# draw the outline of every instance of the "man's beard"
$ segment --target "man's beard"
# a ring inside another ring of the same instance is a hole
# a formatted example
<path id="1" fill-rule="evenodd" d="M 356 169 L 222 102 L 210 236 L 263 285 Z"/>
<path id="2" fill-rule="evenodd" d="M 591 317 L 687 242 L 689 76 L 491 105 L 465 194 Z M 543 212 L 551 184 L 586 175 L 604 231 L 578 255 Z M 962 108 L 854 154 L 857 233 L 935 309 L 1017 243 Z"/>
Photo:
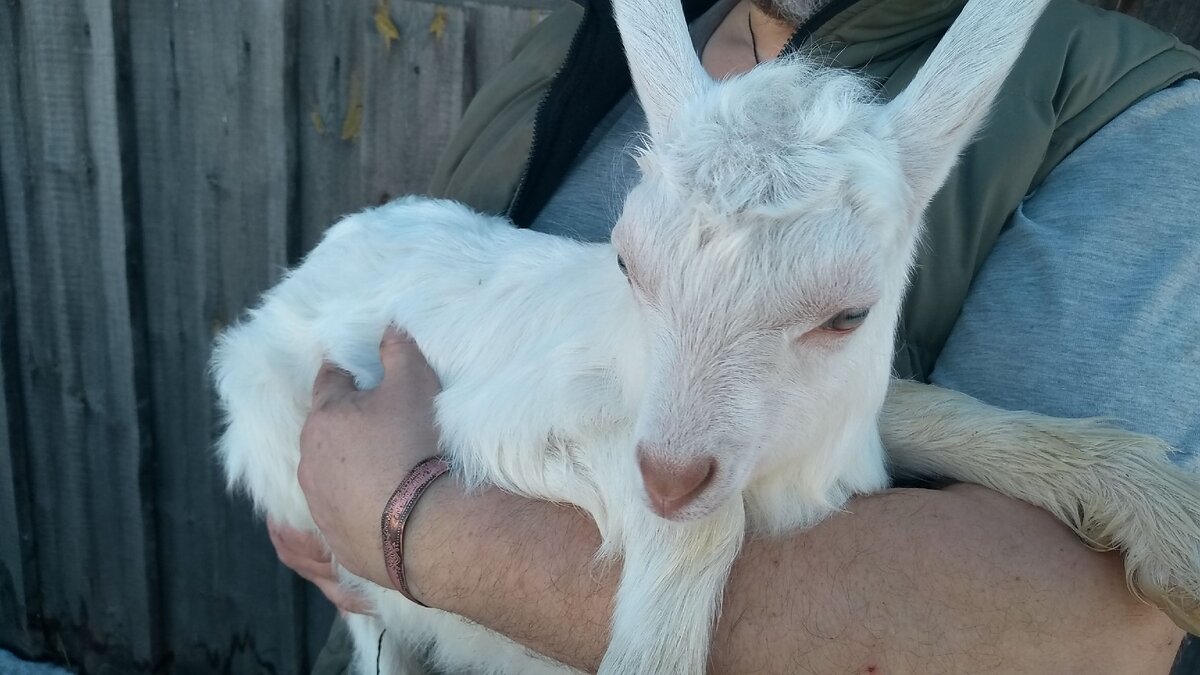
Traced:
<path id="1" fill-rule="evenodd" d="M 753 4 L 771 18 L 797 26 L 806 21 L 817 11 L 827 5 L 832 0 L 751 0 Z"/>

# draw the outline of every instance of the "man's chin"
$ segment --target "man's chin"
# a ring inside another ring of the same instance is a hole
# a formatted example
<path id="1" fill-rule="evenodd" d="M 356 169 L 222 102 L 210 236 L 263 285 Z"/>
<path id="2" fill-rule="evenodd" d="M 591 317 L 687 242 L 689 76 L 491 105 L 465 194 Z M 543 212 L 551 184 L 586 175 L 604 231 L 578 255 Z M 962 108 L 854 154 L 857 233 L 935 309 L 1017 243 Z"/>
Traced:
<path id="1" fill-rule="evenodd" d="M 751 0 L 754 5 L 768 16 L 778 21 L 796 26 L 802 23 L 812 16 L 815 12 L 827 5 L 832 0 Z"/>

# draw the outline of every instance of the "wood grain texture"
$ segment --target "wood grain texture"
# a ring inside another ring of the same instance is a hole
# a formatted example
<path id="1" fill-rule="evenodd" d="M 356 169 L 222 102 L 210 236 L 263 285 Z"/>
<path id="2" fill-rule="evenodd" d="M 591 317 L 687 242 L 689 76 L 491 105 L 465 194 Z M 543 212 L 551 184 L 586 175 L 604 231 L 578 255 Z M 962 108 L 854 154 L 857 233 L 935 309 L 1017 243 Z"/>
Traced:
<path id="1" fill-rule="evenodd" d="M 230 498 L 210 448 L 217 424 L 206 370 L 212 337 L 282 273 L 286 261 L 293 206 L 295 111 L 290 58 L 295 49 L 294 3 L 283 0 L 180 2 L 131 0 L 129 7 L 132 88 L 139 196 L 137 217 L 146 318 L 149 395 L 147 414 L 154 437 L 154 462 L 148 477 L 154 488 L 162 658 L 172 672 L 300 672 L 304 669 L 302 592 L 299 582 L 276 561 L 263 528 L 244 500 Z"/>
<path id="2" fill-rule="evenodd" d="M 509 7 L 502 5 L 485 5 L 472 7 L 470 17 L 471 35 L 464 45 L 467 51 L 464 78 L 465 99 L 469 102 L 481 86 L 491 78 L 499 68 L 509 61 L 512 49 L 517 40 L 548 15 L 548 11 Z"/>
<path id="3" fill-rule="evenodd" d="M 25 637 L 28 610 L 25 589 L 24 560 L 25 546 L 18 536 L 17 541 L 0 549 L 0 643 L 16 642 L 24 650 L 30 650 Z M 17 492 L 16 453 L 24 451 L 15 447 L 9 430 L 7 393 L 0 386 L 0 533 L 16 533 L 21 531 Z M 0 381 L 4 380 L 6 371 L 2 360 L 0 360 Z"/>
<path id="4" fill-rule="evenodd" d="M 0 537 L 7 539 L 7 545 L 0 546 L 0 643 L 26 653 L 34 652 L 39 648 L 35 639 L 28 629 L 28 617 L 31 609 L 27 595 L 27 583 L 34 580 L 26 577 L 25 568 L 34 561 L 32 534 L 28 519 L 29 494 L 24 488 L 26 469 L 26 448 L 19 424 L 20 411 L 16 406 L 20 398 L 19 385 L 14 367 L 18 363 L 14 329 L 16 325 L 13 297 L 14 283 L 8 263 L 9 259 L 6 232 L 0 230 Z M 6 217 L 0 188 L 0 222 L 6 222 Z M 0 88 L 6 79 L 0 75 Z M 5 13 L 0 9 L 0 21 Z M 0 60 L 5 57 L 0 50 Z"/>
<path id="5" fill-rule="evenodd" d="M 16 69 L 5 69 L 6 80 L 0 87 L 0 138 L 7 246 L 13 283 L 19 375 L 28 462 L 21 477 L 32 497 L 30 524 L 35 541 L 35 568 L 24 573 L 37 575 L 41 627 L 46 641 L 83 655 L 95 644 L 111 645 L 114 658 L 150 659 L 151 565 L 141 482 L 142 461 L 125 264 L 125 216 L 118 128 L 115 54 L 110 3 L 97 0 L 48 0 L 11 6 L 6 11 L 19 35 L 9 47 L 16 53 Z"/>
<path id="6" fill-rule="evenodd" d="M 13 292 L 15 286 L 10 267 L 6 231 L 0 228 L 0 536 L 8 540 L 8 545 L 0 546 L 0 642 L 26 653 L 35 651 L 35 642 L 28 628 L 29 602 L 26 591 L 27 579 L 25 573 L 26 566 L 33 561 L 32 538 L 28 521 L 28 491 L 23 489 L 26 463 L 25 458 L 26 450 L 20 427 L 20 411 L 17 407 L 20 397 L 16 367 L 19 363 L 15 331 L 16 322 Z M 16 61 L 7 59 L 4 49 L 0 46 L 0 69 Z M 2 188 L 0 190 L 0 222 L 6 222 Z M 10 78 L 0 74 L 0 87 L 4 87 Z M 0 5 L 0 21 L 4 20 L 6 12 Z"/>
<path id="7" fill-rule="evenodd" d="M 20 354 L 17 345 L 15 301 L 15 281 L 12 274 L 8 227 L 0 229 L 0 543 L 0 605 L 0 643 L 23 653 L 40 652 L 40 640 L 28 630 L 28 616 L 37 608 L 30 606 L 25 588 L 35 580 L 26 575 L 25 569 L 33 564 L 32 535 L 28 520 L 28 495 L 18 493 L 24 483 L 26 446 L 20 426 L 22 420 L 19 370 Z M 16 149 L 16 126 L 13 122 L 19 84 L 17 70 L 16 37 L 18 33 L 14 8 L 5 3 L 0 3 L 0 224 L 9 222 L 3 178 L 6 149 L 10 152 Z M 13 205 L 12 220 L 23 216 L 23 199 Z"/>
<path id="8" fill-rule="evenodd" d="M 328 226 L 344 214 L 388 201 L 395 196 L 423 191 L 439 154 L 455 128 L 465 106 L 464 68 L 468 13 L 465 9 L 418 2 L 380 2 L 376 0 L 310 0 L 299 7 L 299 36 L 306 49 L 298 55 L 299 104 L 303 111 L 299 134 L 300 165 L 299 206 L 303 250 L 310 248 Z M 380 21 L 394 29 L 394 34 L 380 29 Z"/>

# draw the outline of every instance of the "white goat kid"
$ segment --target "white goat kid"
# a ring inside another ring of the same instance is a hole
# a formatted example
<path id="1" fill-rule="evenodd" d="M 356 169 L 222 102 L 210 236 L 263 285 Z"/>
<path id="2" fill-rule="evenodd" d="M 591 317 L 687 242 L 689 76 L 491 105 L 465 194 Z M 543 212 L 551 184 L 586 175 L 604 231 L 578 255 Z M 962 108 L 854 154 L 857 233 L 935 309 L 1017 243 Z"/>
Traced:
<path id="1" fill-rule="evenodd" d="M 727 576 L 747 528 L 771 534 L 812 524 L 843 506 L 850 496 L 886 487 L 888 458 L 898 470 L 979 482 L 1052 511 L 1095 545 L 1125 549 L 1133 586 L 1195 630 L 1200 594 L 1200 482 L 1172 465 L 1159 441 L 1082 423 L 998 411 L 959 395 L 909 383 L 888 384 L 893 337 L 924 208 L 981 122 L 1047 0 L 972 0 L 907 91 L 885 105 L 857 75 L 822 68 L 795 56 L 723 82 L 712 82 L 697 61 L 679 5 L 669 0 L 616 2 L 618 23 L 651 132 L 640 158 L 643 180 L 630 195 L 610 244 L 589 245 L 522 230 L 450 202 L 410 198 L 345 219 L 244 321 L 221 336 L 213 363 L 218 390 L 229 421 L 219 450 L 231 482 L 248 490 L 260 510 L 296 528 L 314 529 L 295 477 L 299 435 L 317 368 L 326 356 L 371 388 L 380 378 L 377 344 L 387 324 L 403 325 L 418 341 L 445 386 L 435 405 L 445 453 L 468 484 L 490 483 L 529 497 L 577 504 L 593 516 L 604 538 L 603 556 L 621 556 L 624 566 L 603 673 L 699 673 L 705 670 L 710 634 Z M 569 673 L 479 626 L 407 602 L 397 593 L 360 582 L 379 615 L 352 619 L 362 672 L 374 672 L 377 638 L 387 626 L 383 671 L 403 673 L 410 647 L 433 642 L 432 656 L 442 667 L 489 673 Z"/>

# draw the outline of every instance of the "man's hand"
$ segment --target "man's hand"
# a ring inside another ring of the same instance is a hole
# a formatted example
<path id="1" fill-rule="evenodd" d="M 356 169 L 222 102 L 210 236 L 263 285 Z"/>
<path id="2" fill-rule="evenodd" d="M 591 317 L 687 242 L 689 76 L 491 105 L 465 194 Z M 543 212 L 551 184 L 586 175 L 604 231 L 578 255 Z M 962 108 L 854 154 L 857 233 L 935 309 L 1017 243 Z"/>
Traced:
<path id="1" fill-rule="evenodd" d="M 331 555 L 319 539 L 311 533 L 291 528 L 268 519 L 268 530 L 271 541 L 281 562 L 300 576 L 315 585 L 341 613 L 371 614 L 370 607 L 365 600 L 339 583 Z"/>
<path id="2" fill-rule="evenodd" d="M 382 552 L 380 520 L 389 497 L 414 465 L 437 452 L 438 441 L 433 412 L 433 399 L 441 388 L 437 378 L 410 336 L 389 327 L 379 347 L 385 376 L 377 389 L 359 392 L 350 376 L 326 362 L 314 381 L 312 409 L 301 434 L 301 460 L 297 475 L 314 520 L 337 561 L 351 573 L 385 587 L 391 587 Z"/>

